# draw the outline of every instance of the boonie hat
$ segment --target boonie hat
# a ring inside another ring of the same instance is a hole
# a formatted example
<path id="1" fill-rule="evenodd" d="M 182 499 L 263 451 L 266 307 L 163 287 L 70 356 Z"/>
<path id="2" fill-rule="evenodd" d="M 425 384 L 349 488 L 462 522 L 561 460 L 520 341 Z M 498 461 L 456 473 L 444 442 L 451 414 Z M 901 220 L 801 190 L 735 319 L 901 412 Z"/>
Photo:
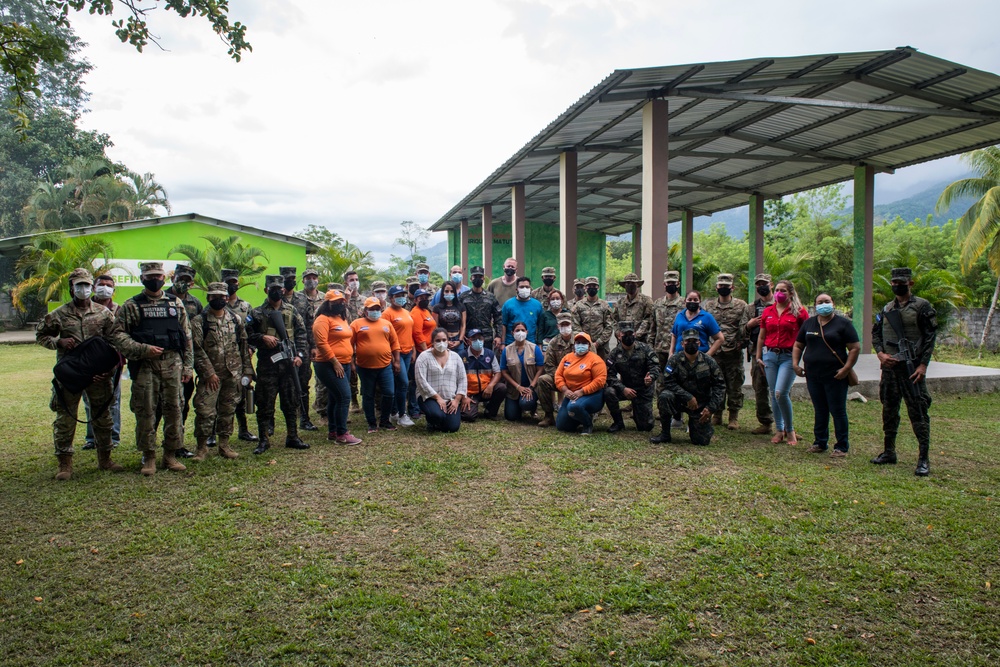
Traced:
<path id="1" fill-rule="evenodd" d="M 641 280 L 636 273 L 628 273 L 618 284 L 624 287 L 626 283 L 636 283 L 640 286 L 644 285 L 644 280 Z"/>

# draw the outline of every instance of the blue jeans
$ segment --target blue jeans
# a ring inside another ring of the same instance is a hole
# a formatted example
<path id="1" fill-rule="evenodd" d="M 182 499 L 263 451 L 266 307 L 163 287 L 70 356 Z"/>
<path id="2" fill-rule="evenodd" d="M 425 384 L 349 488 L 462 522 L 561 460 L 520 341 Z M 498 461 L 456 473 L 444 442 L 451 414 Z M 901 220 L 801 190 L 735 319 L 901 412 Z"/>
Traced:
<path id="1" fill-rule="evenodd" d="M 350 381 L 350 373 L 349 368 L 345 367 L 344 377 L 338 377 L 331 362 L 314 362 L 313 366 L 317 379 L 327 388 L 328 398 L 326 412 L 329 432 L 333 433 L 338 436 L 343 435 L 348 432 L 347 421 L 351 398 Z"/>
<path id="2" fill-rule="evenodd" d="M 849 422 L 847 412 L 847 405 L 848 383 L 846 378 L 842 380 L 836 380 L 832 376 L 816 378 L 807 374 L 806 379 L 808 389 L 814 408 L 814 444 L 827 448 L 829 439 L 829 422 L 832 415 L 836 437 L 835 449 L 845 452 L 849 451 Z"/>
<path id="3" fill-rule="evenodd" d="M 769 350 L 763 354 L 762 359 L 765 365 L 765 372 L 767 380 L 776 430 L 780 432 L 789 432 L 794 431 L 793 415 L 790 391 L 795 378 L 795 374 L 792 368 L 792 356 L 790 352 L 778 353 Z"/>
<path id="4" fill-rule="evenodd" d="M 420 401 L 421 409 L 424 413 L 428 430 L 435 430 L 447 433 L 453 433 L 459 430 L 461 422 L 461 410 L 456 410 L 456 413 L 448 414 L 442 410 L 435 399 L 424 399 Z"/>
<path id="5" fill-rule="evenodd" d="M 509 421 L 519 421 L 524 413 L 534 413 L 537 409 L 538 399 L 536 390 L 532 389 L 532 396 L 529 400 L 519 396 L 517 399 L 506 398 L 504 404 L 504 416 Z"/>
<path id="6" fill-rule="evenodd" d="M 413 351 L 406 353 L 400 353 L 400 371 L 394 374 L 394 384 L 395 388 L 393 406 L 392 412 L 402 416 L 406 414 L 406 406 L 411 363 L 413 359 Z"/>
<path id="7" fill-rule="evenodd" d="M 373 428 L 377 425 L 376 416 L 376 409 L 374 404 L 375 388 L 377 384 L 381 391 L 381 423 L 388 424 L 395 396 L 392 367 L 390 365 L 380 369 L 369 369 L 361 367 L 357 368 L 361 385 L 362 399 L 362 405 L 369 428 Z"/>
<path id="8" fill-rule="evenodd" d="M 120 415 L 121 387 L 122 378 L 119 378 L 109 410 L 113 421 L 111 436 L 113 446 L 118 446 L 120 442 L 121 419 Z M 92 424 L 91 408 L 88 395 L 85 391 L 82 396 L 86 414 L 86 418 L 88 422 L 85 437 L 86 443 L 96 443 L 95 437 Z"/>
<path id="9" fill-rule="evenodd" d="M 409 365 L 408 378 L 407 403 L 409 415 L 412 417 L 420 414 L 420 408 L 416 397 L 415 366 L 415 360 L 418 353 L 415 348 L 414 353 L 413 362 Z"/>
<path id="10" fill-rule="evenodd" d="M 591 429 L 593 425 L 593 415 L 599 412 L 604 404 L 604 393 L 602 389 L 590 394 L 584 395 L 574 401 L 564 398 L 559 408 L 556 418 L 556 427 L 558 431 L 575 432 L 578 426 L 582 426 L 586 429 Z"/>

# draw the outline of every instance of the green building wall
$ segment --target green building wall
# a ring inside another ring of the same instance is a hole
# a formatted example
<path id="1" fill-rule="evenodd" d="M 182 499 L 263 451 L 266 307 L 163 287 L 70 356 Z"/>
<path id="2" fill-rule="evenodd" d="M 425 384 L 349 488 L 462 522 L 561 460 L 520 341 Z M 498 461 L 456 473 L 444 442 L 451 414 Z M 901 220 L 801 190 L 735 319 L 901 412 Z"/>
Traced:
<path id="1" fill-rule="evenodd" d="M 552 265 L 559 272 L 559 226 L 534 222 L 527 222 L 525 226 L 525 244 L 526 260 L 524 269 L 534 284 L 540 284 L 542 268 Z M 601 296 L 605 295 L 603 284 L 606 266 L 606 234 L 585 230 L 578 230 L 578 256 L 576 277 L 583 278 L 596 275 L 602 283 Z M 512 255 L 511 224 L 493 224 L 492 267 L 486 267 L 491 279 L 502 274 L 504 260 Z M 470 267 L 482 264 L 482 231 L 480 227 L 470 225 L 468 254 Z M 448 250 L 449 266 L 461 263 L 461 245 L 460 230 L 448 230 Z"/>

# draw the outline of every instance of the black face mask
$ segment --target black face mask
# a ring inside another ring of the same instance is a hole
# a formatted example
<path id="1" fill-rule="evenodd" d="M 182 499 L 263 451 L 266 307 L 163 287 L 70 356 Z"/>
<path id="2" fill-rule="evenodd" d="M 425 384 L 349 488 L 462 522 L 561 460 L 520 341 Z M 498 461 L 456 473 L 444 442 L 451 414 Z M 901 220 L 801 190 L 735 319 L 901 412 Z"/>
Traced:
<path id="1" fill-rule="evenodd" d="M 162 279 L 143 279 L 142 282 L 143 286 L 151 293 L 159 292 L 162 288 L 165 281 Z"/>
<path id="2" fill-rule="evenodd" d="M 227 291 L 230 296 L 236 294 L 236 293 L 238 289 L 238 284 L 232 283 L 228 283 L 227 286 Z"/>
<path id="3" fill-rule="evenodd" d="M 683 347 L 685 352 L 692 355 L 698 352 L 700 348 L 700 344 L 697 342 L 691 341 L 693 342 L 686 342 Z"/>
<path id="4" fill-rule="evenodd" d="M 417 306 L 422 309 L 426 310 L 430 301 L 427 299 L 421 299 L 417 301 Z"/>
<path id="5" fill-rule="evenodd" d="M 226 303 L 226 298 L 214 298 L 209 301 L 209 306 L 214 310 L 221 310 L 225 307 Z"/>
<path id="6" fill-rule="evenodd" d="M 477 288 L 481 288 L 484 283 L 484 278 L 482 277 L 477 276 L 472 278 L 472 285 Z"/>
<path id="7" fill-rule="evenodd" d="M 723 297 L 729 296 L 732 292 L 732 288 L 728 286 L 722 286 L 717 288 L 718 294 Z"/>
<path id="8" fill-rule="evenodd" d="M 771 292 L 769 285 L 761 285 L 756 287 L 756 291 L 760 296 L 765 298 L 769 296 Z"/>
<path id="9" fill-rule="evenodd" d="M 346 307 L 343 303 L 338 303 L 332 307 L 332 312 L 334 317 L 338 317 L 343 318 L 346 314 Z"/>
<path id="10" fill-rule="evenodd" d="M 408 291 L 410 295 L 413 295 L 419 289 L 419 285 L 414 284 L 407 287 Z"/>
<path id="11" fill-rule="evenodd" d="M 627 347 L 631 347 L 635 342 L 635 337 L 634 333 L 629 333 L 621 335 L 621 341 L 623 345 Z"/>
<path id="12" fill-rule="evenodd" d="M 506 276 L 511 277 L 515 275 L 517 269 L 509 267 L 505 267 L 504 272 Z"/>
<path id="13" fill-rule="evenodd" d="M 626 284 L 625 289 L 626 293 L 631 296 L 637 292 L 638 286 L 633 284 Z"/>
<path id="14" fill-rule="evenodd" d="M 685 306 L 688 312 L 695 313 L 700 310 L 700 302 L 686 302 Z"/>
<path id="15" fill-rule="evenodd" d="M 296 278 L 292 277 L 289 278 L 285 278 L 284 282 L 284 286 L 285 290 L 293 290 L 296 285 Z"/>
<path id="16" fill-rule="evenodd" d="M 910 289 L 908 284 L 892 284 L 891 288 L 893 293 L 898 296 L 905 296 L 909 293 Z"/>
<path id="17" fill-rule="evenodd" d="M 589 287 L 585 289 L 587 290 L 586 291 L 589 296 L 596 296 L 598 293 L 599 289 L 596 287 Z"/>
<path id="18" fill-rule="evenodd" d="M 542 281 L 545 286 L 550 287 L 554 284 L 555 280 L 555 278 L 547 277 L 543 277 Z"/>
<path id="19" fill-rule="evenodd" d="M 283 289 L 280 287 L 271 287 L 267 293 L 269 300 L 273 302 L 277 302 L 281 300 L 283 295 Z"/>
<path id="20" fill-rule="evenodd" d="M 665 285 L 665 291 L 669 294 L 676 294 L 678 291 L 678 286 L 674 284 L 669 284 Z"/>
<path id="21" fill-rule="evenodd" d="M 577 298 L 581 298 L 585 295 L 585 291 L 583 287 L 578 287 L 580 288 L 575 288 L 574 292 Z"/>

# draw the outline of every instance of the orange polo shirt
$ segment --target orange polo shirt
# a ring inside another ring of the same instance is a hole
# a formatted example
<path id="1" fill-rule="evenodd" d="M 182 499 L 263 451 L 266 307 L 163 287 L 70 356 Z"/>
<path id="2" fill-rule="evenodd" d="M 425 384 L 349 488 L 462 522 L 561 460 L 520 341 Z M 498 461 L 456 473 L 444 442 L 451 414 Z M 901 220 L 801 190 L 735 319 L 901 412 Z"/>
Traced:
<path id="1" fill-rule="evenodd" d="M 434 329 L 437 326 L 433 317 L 429 311 L 415 306 L 410 312 L 413 322 L 413 337 L 414 343 L 418 345 L 422 343 L 426 346 L 425 349 L 430 348 L 432 343 L 431 336 Z"/>
<path id="2" fill-rule="evenodd" d="M 605 387 L 607 376 L 607 370 L 606 365 L 602 358 L 594 352 L 590 351 L 582 357 L 571 351 L 563 359 L 557 367 L 555 381 L 557 389 L 561 392 L 569 389 L 573 391 L 580 391 L 584 394 L 591 394 Z"/>
<path id="3" fill-rule="evenodd" d="M 397 336 L 394 327 L 387 321 L 380 319 L 374 322 L 364 318 L 358 318 L 351 323 L 352 334 L 352 342 L 354 346 L 356 363 L 360 367 L 368 369 L 383 369 L 392 362 L 392 351 L 399 352 L 400 348 Z"/>
<path id="4" fill-rule="evenodd" d="M 413 350 L 414 344 L 413 336 L 414 322 L 410 312 L 402 308 L 390 307 L 385 310 L 382 314 L 382 318 L 390 322 L 395 329 L 401 353 L 408 354 Z"/>
<path id="5" fill-rule="evenodd" d="M 351 327 L 343 318 L 324 315 L 318 315 L 314 321 L 313 326 L 313 335 L 317 350 L 317 360 L 321 362 L 329 362 L 335 358 L 342 364 L 349 364 L 352 360 L 354 352 L 352 343 L 353 331 Z"/>

